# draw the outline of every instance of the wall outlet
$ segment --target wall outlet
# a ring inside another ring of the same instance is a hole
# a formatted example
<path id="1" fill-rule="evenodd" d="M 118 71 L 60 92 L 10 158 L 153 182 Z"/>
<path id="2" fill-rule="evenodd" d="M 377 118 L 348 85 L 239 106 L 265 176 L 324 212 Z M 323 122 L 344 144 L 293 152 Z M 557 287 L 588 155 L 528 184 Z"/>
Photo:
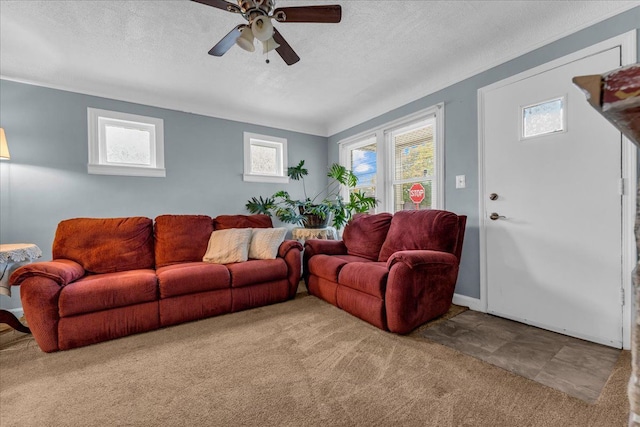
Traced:
<path id="1" fill-rule="evenodd" d="M 459 189 L 466 188 L 466 176 L 464 175 L 457 175 L 456 178 L 456 189 Z"/>

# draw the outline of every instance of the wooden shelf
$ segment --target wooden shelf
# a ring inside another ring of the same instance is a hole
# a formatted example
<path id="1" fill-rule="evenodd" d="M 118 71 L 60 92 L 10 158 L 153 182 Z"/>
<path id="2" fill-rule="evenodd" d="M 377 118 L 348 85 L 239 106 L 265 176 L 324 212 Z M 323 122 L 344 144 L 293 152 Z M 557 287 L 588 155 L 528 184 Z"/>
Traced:
<path id="1" fill-rule="evenodd" d="M 603 75 L 594 75 L 573 77 L 573 82 L 585 92 L 588 102 L 637 146 L 640 147 L 640 64 L 635 64 L 609 72 Z"/>

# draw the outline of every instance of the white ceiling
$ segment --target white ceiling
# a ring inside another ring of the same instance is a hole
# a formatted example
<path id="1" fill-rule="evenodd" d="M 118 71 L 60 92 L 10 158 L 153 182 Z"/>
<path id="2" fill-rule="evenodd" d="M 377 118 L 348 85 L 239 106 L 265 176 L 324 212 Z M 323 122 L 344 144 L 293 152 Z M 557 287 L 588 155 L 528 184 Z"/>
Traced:
<path id="1" fill-rule="evenodd" d="M 288 66 L 272 51 L 270 64 L 266 64 L 260 48 L 251 54 L 235 46 L 221 58 L 208 55 L 207 51 L 234 27 L 243 21 L 241 16 L 186 0 L 102 1 L 24 1 L 0 0 L 0 75 L 4 78 L 83 93 L 325 136 L 329 136 L 534 49 L 580 29 L 638 5 L 640 1 L 369 1 L 277 0 L 276 7 L 322 4 L 342 4 L 343 20 L 338 24 L 276 23 L 278 29 L 302 59 L 296 65 Z"/>

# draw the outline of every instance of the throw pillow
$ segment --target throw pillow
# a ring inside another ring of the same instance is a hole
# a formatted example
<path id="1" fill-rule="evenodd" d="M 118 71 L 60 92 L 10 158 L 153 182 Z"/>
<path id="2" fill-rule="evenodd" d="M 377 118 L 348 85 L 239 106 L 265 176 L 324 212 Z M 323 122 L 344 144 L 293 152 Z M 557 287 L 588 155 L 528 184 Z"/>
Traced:
<path id="1" fill-rule="evenodd" d="M 244 229 L 233 229 L 217 230 L 212 232 L 209 241 L 207 250 L 203 258 L 204 262 L 219 264 L 226 264 L 247 261 L 249 245 L 252 234 L 252 230 L 248 228 Z"/>
<path id="2" fill-rule="evenodd" d="M 279 246 L 281 245 L 284 240 L 287 230 L 286 228 L 254 228 L 249 249 L 249 258 L 254 259 L 275 259 L 278 253 Z"/>

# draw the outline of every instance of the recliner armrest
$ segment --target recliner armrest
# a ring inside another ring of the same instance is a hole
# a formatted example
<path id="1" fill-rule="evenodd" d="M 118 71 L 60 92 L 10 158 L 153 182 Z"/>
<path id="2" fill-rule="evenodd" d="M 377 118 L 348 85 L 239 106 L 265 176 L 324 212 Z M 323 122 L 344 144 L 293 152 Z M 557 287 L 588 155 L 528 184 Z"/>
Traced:
<path id="1" fill-rule="evenodd" d="M 422 266 L 428 265 L 441 264 L 456 266 L 458 265 L 458 260 L 455 255 L 445 252 L 429 250 L 408 250 L 404 251 L 398 251 L 391 255 L 387 262 L 387 268 L 390 270 L 395 263 L 403 263 L 412 269 Z"/>
<path id="2" fill-rule="evenodd" d="M 11 286 L 19 286 L 22 282 L 31 277 L 42 277 L 52 280 L 62 287 L 77 280 L 85 275 L 85 270 L 81 265 L 73 261 L 66 259 L 57 259 L 52 261 L 32 263 L 21 267 L 12 274 L 9 282 Z"/>
<path id="3" fill-rule="evenodd" d="M 297 241 L 295 240 L 284 240 L 279 247 L 278 252 L 278 257 L 284 258 L 289 251 L 293 249 L 298 249 L 296 250 L 302 251 L 303 249 L 302 245 Z"/>

